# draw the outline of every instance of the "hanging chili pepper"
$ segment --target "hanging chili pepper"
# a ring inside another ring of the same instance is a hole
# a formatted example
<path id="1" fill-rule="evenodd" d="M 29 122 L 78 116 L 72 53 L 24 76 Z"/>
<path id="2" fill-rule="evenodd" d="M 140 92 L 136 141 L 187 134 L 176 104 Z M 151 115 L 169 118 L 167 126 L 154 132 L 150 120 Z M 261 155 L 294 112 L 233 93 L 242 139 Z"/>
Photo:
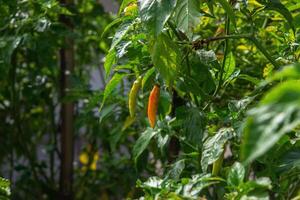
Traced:
<path id="1" fill-rule="evenodd" d="M 156 120 L 156 116 L 158 107 L 160 92 L 160 87 L 159 85 L 155 85 L 152 90 L 149 97 L 148 106 L 148 117 L 150 125 L 153 129 L 155 126 Z"/>
<path id="2" fill-rule="evenodd" d="M 130 91 L 129 96 L 128 103 L 130 116 L 133 117 L 135 116 L 136 103 L 137 99 L 138 92 L 140 88 L 141 84 L 142 77 L 140 75 L 135 82 L 134 80 L 134 82 Z"/>

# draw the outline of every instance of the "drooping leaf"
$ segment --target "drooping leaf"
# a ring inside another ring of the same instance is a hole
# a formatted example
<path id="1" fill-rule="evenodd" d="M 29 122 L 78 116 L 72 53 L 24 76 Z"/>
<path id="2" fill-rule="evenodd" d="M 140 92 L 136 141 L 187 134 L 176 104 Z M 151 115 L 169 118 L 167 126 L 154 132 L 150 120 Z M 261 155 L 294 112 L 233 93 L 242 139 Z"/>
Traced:
<path id="1" fill-rule="evenodd" d="M 243 130 L 243 138 L 241 148 L 241 156 L 245 164 L 248 164 L 255 159 L 262 155 L 267 151 L 286 133 L 293 130 L 296 126 L 300 124 L 300 82 L 296 80 L 291 80 L 278 85 L 269 92 L 265 96 L 258 107 L 253 109 L 248 112 L 248 117 L 245 123 Z"/>
<path id="2" fill-rule="evenodd" d="M 176 5 L 177 0 L 139 0 L 139 7 L 141 19 L 142 21 L 150 32 L 152 34 L 157 37 L 161 32 L 162 31 L 165 24 L 171 15 L 172 12 Z"/>
<path id="3" fill-rule="evenodd" d="M 293 17 L 289 10 L 281 3 L 279 2 L 281 1 L 270 1 L 266 3 L 265 4 L 265 9 L 269 10 L 273 10 L 276 11 L 282 15 L 283 15 L 283 16 L 287 21 L 291 29 L 292 28 L 295 32 L 295 29 Z"/>
<path id="4" fill-rule="evenodd" d="M 136 142 L 133 148 L 133 157 L 135 162 L 137 162 L 138 158 L 143 152 L 147 147 L 151 140 L 155 135 L 159 133 L 160 132 L 151 128 L 149 128 L 144 131 Z"/>
<path id="5" fill-rule="evenodd" d="M 111 79 L 106 86 L 103 94 L 103 97 L 100 109 L 100 112 L 106 100 L 122 79 L 123 78 L 128 74 L 126 74 L 116 73 Z"/>
<path id="6" fill-rule="evenodd" d="M 143 90 L 149 80 L 151 76 L 152 76 L 155 71 L 155 68 L 153 67 L 147 71 L 143 77 L 142 84 L 142 88 Z"/>
<path id="7" fill-rule="evenodd" d="M 202 156 L 201 161 L 202 169 L 205 173 L 207 170 L 208 165 L 209 165 L 215 162 L 220 156 L 223 152 L 224 150 L 224 146 L 226 142 L 235 136 L 235 133 L 233 129 L 231 128 L 221 128 L 214 136 L 207 138 L 203 145 L 202 152 Z"/>
<path id="8" fill-rule="evenodd" d="M 151 55 L 154 66 L 154 67 L 158 69 L 160 73 L 167 82 L 168 83 L 172 82 L 175 79 L 180 68 L 180 58 L 181 58 L 178 46 L 166 35 L 164 34 L 160 34 L 157 38 L 152 49 Z"/>
<path id="9" fill-rule="evenodd" d="M 201 17 L 199 10 L 200 5 L 198 0 L 180 0 L 179 2 L 178 0 L 174 13 L 175 11 L 175 17 L 174 15 L 176 25 L 178 26 L 176 27 L 187 35 L 191 37 L 193 33 L 193 28 L 199 23 L 200 15 Z"/>
<path id="10" fill-rule="evenodd" d="M 120 23 L 125 19 L 123 18 L 117 18 L 114 20 L 106 26 L 101 35 L 101 38 L 103 38 L 112 27 Z"/>

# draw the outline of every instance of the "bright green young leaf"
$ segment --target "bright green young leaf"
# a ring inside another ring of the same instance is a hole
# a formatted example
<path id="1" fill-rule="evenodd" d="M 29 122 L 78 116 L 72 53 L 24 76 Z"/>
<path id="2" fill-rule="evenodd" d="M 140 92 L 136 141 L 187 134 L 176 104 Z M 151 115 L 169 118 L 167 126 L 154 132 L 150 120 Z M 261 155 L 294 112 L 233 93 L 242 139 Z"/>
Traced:
<path id="1" fill-rule="evenodd" d="M 225 61 L 224 72 L 224 79 L 225 81 L 234 73 L 236 65 L 235 63 L 235 59 L 233 54 L 231 51 L 227 56 Z"/>
<path id="2" fill-rule="evenodd" d="M 190 37 L 192 36 L 193 32 L 193 30 L 199 22 L 200 16 L 199 8 L 200 8 L 199 0 L 179 0 L 177 3 L 175 10 L 175 14 L 174 19 L 175 17 L 175 23 L 177 26 L 179 30 L 180 30 Z"/>
<path id="3" fill-rule="evenodd" d="M 142 21 L 148 29 L 154 36 L 158 36 L 161 32 L 162 31 L 165 24 L 171 15 L 176 5 L 176 0 L 139 0 L 139 3 L 140 7 L 139 7 L 141 19 Z"/>
<path id="4" fill-rule="evenodd" d="M 10 188 L 10 182 L 6 179 L 0 177 L 0 199 L 3 200 L 7 200 L 11 199 L 9 197 L 11 193 Z"/>
<path id="5" fill-rule="evenodd" d="M 160 132 L 151 128 L 149 128 L 144 131 L 136 142 L 133 148 L 133 156 L 135 163 L 137 162 L 138 158 L 143 152 L 147 147 L 151 140 L 155 135 L 159 133 Z"/>
<path id="6" fill-rule="evenodd" d="M 157 38 L 152 49 L 151 55 L 154 66 L 154 67 L 158 69 L 160 73 L 167 82 L 168 83 L 172 82 L 176 78 L 178 70 L 180 70 L 180 60 L 181 58 L 178 46 L 166 35 L 164 34 L 160 34 Z"/>
<path id="7" fill-rule="evenodd" d="M 236 25 L 236 21 L 234 11 L 232 7 L 227 0 L 215 0 L 219 3 L 220 3 L 223 8 L 226 12 L 229 18 L 235 27 Z"/>
<path id="8" fill-rule="evenodd" d="M 224 150 L 224 146 L 226 142 L 235 136 L 235 133 L 233 129 L 231 128 L 221 128 L 217 133 L 217 134 L 211 137 L 207 138 L 203 145 L 201 161 L 202 169 L 205 173 L 207 170 L 208 165 L 209 165 L 215 162 L 220 156 L 223 152 Z"/>
<path id="9" fill-rule="evenodd" d="M 243 136 L 241 148 L 241 156 L 245 164 L 249 164 L 251 162 L 255 159 L 262 155 L 267 151 L 286 133 L 293 130 L 297 126 L 300 124 L 300 82 L 295 80 L 291 80 L 280 84 L 271 90 L 262 100 L 259 107 L 253 109 L 249 111 L 248 116 L 243 131 Z"/>
<path id="10" fill-rule="evenodd" d="M 116 51 L 117 50 L 113 49 L 109 51 L 105 58 L 104 67 L 104 68 L 106 72 L 106 77 L 108 77 L 110 73 L 112 68 L 116 61 Z"/>
<path id="11" fill-rule="evenodd" d="M 233 187 L 237 187 L 242 184 L 245 176 L 245 170 L 244 166 L 240 163 L 239 162 L 235 162 L 233 166 L 230 169 L 227 179 L 227 183 L 228 185 Z"/>
<path id="12" fill-rule="evenodd" d="M 136 0 L 123 0 L 121 6 L 120 6 L 118 14 L 120 15 L 124 10 L 126 6 L 127 6 L 131 3 L 135 3 L 138 1 Z"/>

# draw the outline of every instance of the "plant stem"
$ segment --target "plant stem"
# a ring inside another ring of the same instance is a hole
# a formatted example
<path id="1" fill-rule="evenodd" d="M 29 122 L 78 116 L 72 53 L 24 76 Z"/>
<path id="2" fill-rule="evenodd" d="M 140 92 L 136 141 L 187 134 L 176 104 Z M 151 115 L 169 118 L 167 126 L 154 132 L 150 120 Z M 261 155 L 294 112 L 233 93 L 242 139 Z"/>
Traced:
<path id="1" fill-rule="evenodd" d="M 268 52 L 261 44 L 254 36 L 249 37 L 247 38 L 255 44 L 255 45 L 267 59 L 271 62 L 274 67 L 278 68 L 280 67 L 279 65 L 272 57 Z"/>
<path id="2" fill-rule="evenodd" d="M 228 43 L 228 38 L 225 39 L 224 48 L 224 56 L 222 65 L 220 73 L 218 85 L 213 95 L 214 96 L 218 93 L 223 83 L 223 77 L 226 61 L 227 56 L 229 48 L 227 47 L 229 46 Z M 230 20 L 228 16 L 226 17 L 225 30 L 227 37 L 230 33 Z"/>

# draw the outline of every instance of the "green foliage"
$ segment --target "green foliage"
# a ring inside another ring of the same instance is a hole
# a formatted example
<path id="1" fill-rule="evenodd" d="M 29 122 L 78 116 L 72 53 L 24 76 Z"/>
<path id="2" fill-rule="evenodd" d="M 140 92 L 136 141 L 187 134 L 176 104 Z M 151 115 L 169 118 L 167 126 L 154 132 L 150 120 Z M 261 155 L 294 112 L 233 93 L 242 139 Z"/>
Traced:
<path id="1" fill-rule="evenodd" d="M 157 0 L 140 0 L 139 3 L 140 4 L 139 8 L 141 19 L 147 29 L 156 36 L 160 34 L 163 29 L 165 24 L 171 15 L 173 10 L 176 5 L 177 0 L 167 0 L 163 1 Z"/>
<path id="2" fill-rule="evenodd" d="M 11 192 L 10 191 L 10 183 L 9 181 L 5 179 L 0 177 L 0 199 L 3 200 L 8 200 L 10 196 Z"/>
<path id="3" fill-rule="evenodd" d="M 63 146 L 60 136 L 63 130 L 61 107 L 65 103 L 72 103 L 74 107 L 73 139 L 75 143 L 74 152 L 73 195 L 74 199 L 221 199 L 235 200 L 242 199 L 299 199 L 300 193 L 300 152 L 300 25 L 299 2 L 295 0 L 151 0 L 118 0 L 119 11 L 114 14 L 106 12 L 100 1 L 86 0 L 74 1 L 73 5 L 62 4 L 57 0 L 16 1 L 11 0 L 0 2 L 0 163 L 0 175 L 11 179 L 12 199 L 57 199 L 59 193 L 59 178 Z M 155 129 L 150 128 L 147 117 L 147 107 L 149 94 L 155 83 L 160 85 L 160 96 Z M 129 117 L 128 96 L 134 80 L 142 76 L 142 90 L 138 92 L 135 117 Z M 74 48 L 74 71 L 62 71 L 64 48 Z M 10 184 L 5 180 L 0 179 L 0 198 L 10 195 Z M 65 89 L 64 72 L 70 79 L 70 87 Z"/>
<path id="4" fill-rule="evenodd" d="M 123 35 L 117 45 L 113 40 L 111 51 L 123 48 L 122 41 L 128 45 L 128 52 L 122 55 L 125 59 L 119 59 L 113 62 L 128 66 L 128 73 L 145 76 L 142 82 L 143 93 L 140 97 L 141 114 L 133 124 L 142 126 L 135 130 L 139 136 L 133 147 L 133 159 L 136 163 L 138 172 L 148 172 L 147 177 L 140 176 L 137 186 L 143 189 L 145 199 L 198 199 L 202 197 L 206 199 L 267 199 L 287 195 L 291 198 L 297 196 L 299 183 L 296 179 L 282 181 L 283 177 L 299 172 L 296 156 L 299 149 L 298 137 L 299 127 L 299 68 L 299 32 L 296 21 L 298 8 L 295 1 L 233 1 L 221 0 L 207 1 L 191 0 L 173 1 L 138 1 L 139 13 L 130 22 L 141 20 L 129 32 L 124 34 L 122 26 L 117 30 L 116 35 Z M 161 93 L 171 95 L 171 101 L 162 100 L 159 107 L 157 127 L 154 129 L 146 128 L 145 120 L 148 95 L 152 86 L 157 82 L 161 85 Z M 146 34 L 144 38 L 132 37 L 132 33 Z M 271 151 L 276 151 L 281 158 L 277 161 Z M 130 48 L 143 50 L 132 55 Z M 282 174 L 275 172 L 283 169 L 287 171 Z M 122 6 L 128 5 L 129 1 L 123 1 Z M 287 193 L 287 187 L 294 192 Z M 286 188 L 279 191 L 277 186 Z M 120 14 L 119 19 L 126 19 Z"/>
<path id="5" fill-rule="evenodd" d="M 246 123 L 244 128 L 243 141 L 241 149 L 242 153 L 241 157 L 245 160 L 245 163 L 248 163 L 260 156 L 268 150 L 285 134 L 291 131 L 295 128 L 300 124 L 300 87 L 299 80 L 295 81 L 291 80 L 283 83 L 274 88 L 269 92 L 266 95 L 261 101 L 260 106 L 249 111 L 249 116 L 246 120 Z"/>

